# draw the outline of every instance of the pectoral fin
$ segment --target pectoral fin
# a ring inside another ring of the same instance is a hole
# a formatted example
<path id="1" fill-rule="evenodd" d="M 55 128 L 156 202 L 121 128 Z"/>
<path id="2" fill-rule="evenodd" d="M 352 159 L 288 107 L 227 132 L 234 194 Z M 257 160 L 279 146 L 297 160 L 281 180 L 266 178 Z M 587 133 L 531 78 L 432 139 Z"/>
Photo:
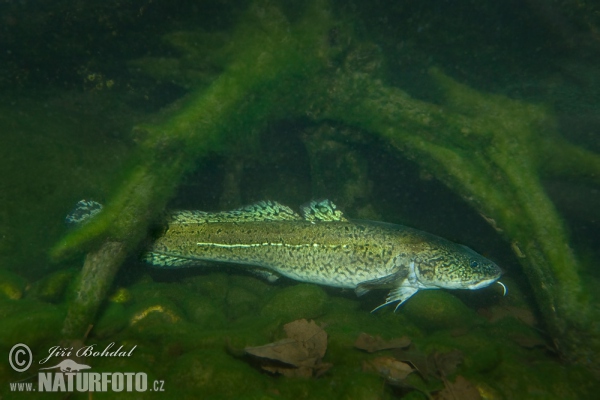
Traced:
<path id="1" fill-rule="evenodd" d="M 395 302 L 399 302 L 394 310 L 394 312 L 409 298 L 417 292 L 419 288 L 411 285 L 408 279 L 405 279 L 399 287 L 397 287 L 389 292 L 385 303 L 375 308 L 370 312 L 374 312 L 386 306 Z"/>
<path id="2" fill-rule="evenodd" d="M 361 296 L 374 289 L 387 289 L 395 287 L 399 284 L 397 283 L 405 280 L 408 275 L 408 271 L 406 269 L 402 269 L 389 275 L 360 283 L 355 289 L 356 296 Z"/>

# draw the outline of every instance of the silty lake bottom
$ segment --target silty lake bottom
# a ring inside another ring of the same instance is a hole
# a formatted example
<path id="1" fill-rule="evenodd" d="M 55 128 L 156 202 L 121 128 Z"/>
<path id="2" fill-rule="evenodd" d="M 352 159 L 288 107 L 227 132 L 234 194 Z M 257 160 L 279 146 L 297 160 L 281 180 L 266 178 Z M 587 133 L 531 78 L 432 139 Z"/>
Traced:
<path id="1" fill-rule="evenodd" d="M 79 392 L 75 383 L 70 398 L 383 398 L 434 399 L 593 398 L 598 389 L 600 342 L 598 283 L 600 178 L 599 103 L 600 10 L 594 2 L 548 4 L 509 2 L 376 1 L 372 2 L 199 1 L 155 2 L 133 0 L 126 2 L 7 2 L 1 5 L 0 64 L 0 339 L 0 394 L 5 398 L 66 398 L 60 381 L 76 370 L 89 387 Z M 296 210 L 310 199 L 331 199 L 348 217 L 407 225 L 467 246 L 501 266 L 507 293 L 497 284 L 478 290 L 422 290 L 393 313 L 393 305 L 370 314 L 386 297 L 387 289 L 357 297 L 352 291 L 283 279 L 271 283 L 234 264 L 162 271 L 140 262 L 144 250 L 163 232 L 166 209 L 222 211 L 263 200 L 275 200 Z M 68 227 L 63 220 L 81 198 L 104 203 L 104 210 L 85 226 Z M 112 381 L 131 379 L 132 392 L 108 382 L 106 392 L 88 393 L 91 378 L 110 372 Z M 15 370 L 27 355 L 10 350 L 19 343 L 30 347 L 33 365 L 22 373 Z M 75 353 L 93 344 L 100 354 Z M 40 365 L 53 348 L 57 355 Z M 144 375 L 147 390 L 135 383 Z"/>

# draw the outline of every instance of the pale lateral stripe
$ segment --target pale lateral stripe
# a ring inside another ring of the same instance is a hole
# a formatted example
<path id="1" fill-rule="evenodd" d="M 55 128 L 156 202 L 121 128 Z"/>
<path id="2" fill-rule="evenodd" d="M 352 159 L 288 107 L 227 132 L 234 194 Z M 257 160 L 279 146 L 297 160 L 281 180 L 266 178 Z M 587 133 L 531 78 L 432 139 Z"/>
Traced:
<path id="1" fill-rule="evenodd" d="M 208 246 L 224 248 L 245 248 L 265 246 L 282 246 L 294 248 L 309 247 L 314 247 L 325 246 L 335 248 L 340 246 L 338 245 L 321 245 L 317 243 L 309 244 L 302 244 L 296 245 L 281 243 L 264 243 L 242 244 L 234 244 L 212 243 L 208 243 L 198 242 L 197 245 L 200 246 Z M 347 248 L 347 245 L 343 245 L 342 248 Z"/>

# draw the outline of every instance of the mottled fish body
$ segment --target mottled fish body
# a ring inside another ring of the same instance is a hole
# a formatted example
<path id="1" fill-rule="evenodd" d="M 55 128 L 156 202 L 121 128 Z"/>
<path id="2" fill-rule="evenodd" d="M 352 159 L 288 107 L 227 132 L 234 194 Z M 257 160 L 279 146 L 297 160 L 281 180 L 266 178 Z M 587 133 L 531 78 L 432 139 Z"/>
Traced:
<path id="1" fill-rule="evenodd" d="M 399 225 L 346 219 L 333 203 L 326 201 L 312 202 L 302 208 L 302 216 L 277 202 L 263 202 L 228 212 L 211 213 L 199 211 L 180 211 L 172 213 L 164 234 L 156 240 L 144 258 L 147 262 L 158 267 L 171 268 L 192 266 L 205 262 L 226 262 L 258 267 L 296 280 L 344 288 L 351 288 L 361 295 L 372 289 L 390 289 L 385 305 L 398 302 L 398 306 L 419 290 L 444 288 L 455 289 L 476 289 L 490 285 L 500 277 L 502 271 L 496 264 L 466 247 L 418 230 Z"/>

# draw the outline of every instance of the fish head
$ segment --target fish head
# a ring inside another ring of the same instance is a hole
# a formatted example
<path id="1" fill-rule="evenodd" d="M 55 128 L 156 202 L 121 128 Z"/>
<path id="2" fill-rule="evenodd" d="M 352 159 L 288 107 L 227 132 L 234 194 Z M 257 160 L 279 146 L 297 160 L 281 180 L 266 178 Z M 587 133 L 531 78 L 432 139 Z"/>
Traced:
<path id="1" fill-rule="evenodd" d="M 498 280 L 503 272 L 501 268 L 493 262 L 465 246 L 459 245 L 456 245 L 436 251 L 432 256 L 415 265 L 415 271 L 417 278 L 421 285 L 430 288 L 465 289 L 475 290 L 488 286 Z"/>

